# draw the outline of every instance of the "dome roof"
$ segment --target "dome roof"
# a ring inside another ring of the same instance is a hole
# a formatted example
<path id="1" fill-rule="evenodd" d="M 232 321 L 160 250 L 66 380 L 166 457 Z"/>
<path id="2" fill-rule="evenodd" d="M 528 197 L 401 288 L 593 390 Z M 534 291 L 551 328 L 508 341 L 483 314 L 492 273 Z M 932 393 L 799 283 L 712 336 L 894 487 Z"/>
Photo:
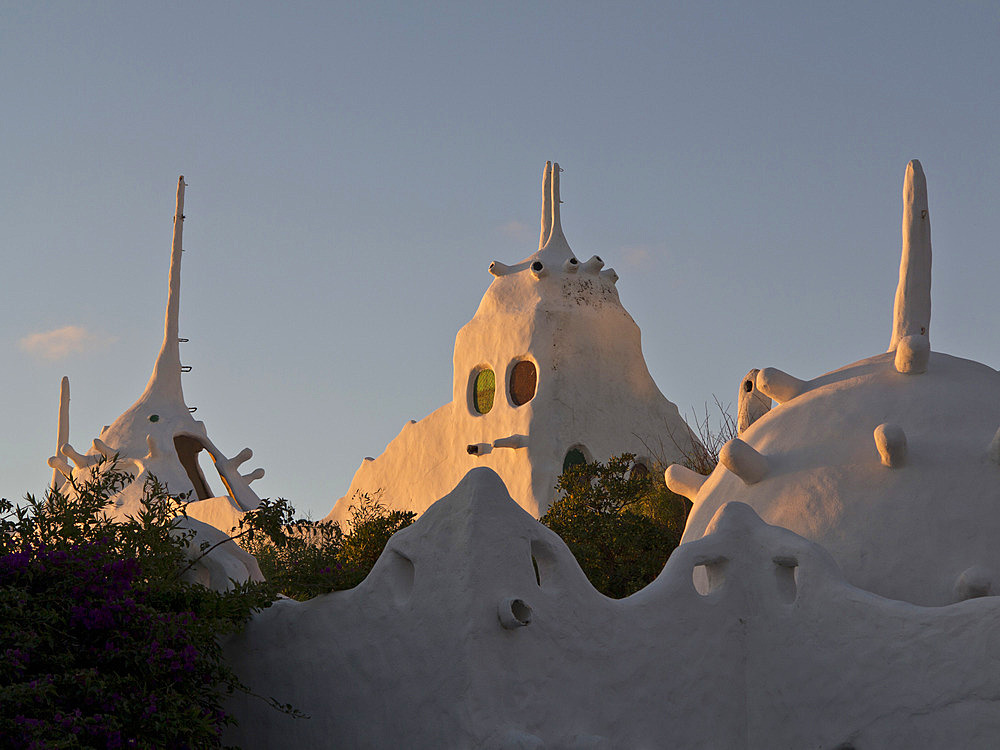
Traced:
<path id="1" fill-rule="evenodd" d="M 989 446 L 1000 419 L 1000 373 L 982 364 L 932 352 L 925 374 L 911 375 L 897 372 L 892 353 L 866 359 L 811 381 L 805 391 L 761 417 L 738 438 L 766 459 L 766 474 L 751 485 L 721 463 L 700 489 L 685 532 L 685 540 L 700 538 L 717 510 L 731 499 L 749 504 L 769 523 L 782 526 L 824 546 L 833 555 L 852 584 L 888 597 L 924 604 L 942 604 L 980 593 L 1000 563 L 1000 467 L 989 458 Z M 884 464 L 874 433 L 882 424 L 898 426 L 905 437 L 905 453 L 893 467 Z"/>
<path id="2" fill-rule="evenodd" d="M 938 605 L 1000 591 L 1000 468 L 994 436 L 1000 423 L 1000 373 L 986 365 L 930 351 L 930 233 L 924 177 L 918 161 L 909 163 L 904 184 L 903 247 L 890 350 L 806 382 L 769 367 L 756 373 L 755 387 L 781 404 L 761 417 L 720 451 L 720 463 L 706 481 L 679 467 L 667 469 L 668 484 L 694 501 L 683 541 L 700 538 L 717 510 L 730 500 L 748 503 L 766 522 L 786 527 L 827 548 L 852 584 L 882 595 L 921 604 Z"/>

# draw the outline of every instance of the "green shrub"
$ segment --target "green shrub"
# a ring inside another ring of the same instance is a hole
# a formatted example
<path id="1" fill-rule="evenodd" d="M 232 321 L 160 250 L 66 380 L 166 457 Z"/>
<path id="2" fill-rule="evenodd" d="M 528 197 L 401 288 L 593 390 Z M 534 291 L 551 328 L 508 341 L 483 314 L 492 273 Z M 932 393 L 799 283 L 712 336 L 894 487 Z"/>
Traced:
<path id="1" fill-rule="evenodd" d="M 251 525 L 258 523 L 248 516 L 246 526 L 238 540 L 241 546 L 256 557 L 264 575 L 276 591 L 295 599 L 302 600 L 335 590 L 350 588 L 361 582 L 369 573 L 392 534 L 412 523 L 417 515 L 411 511 L 389 510 L 379 502 L 379 494 L 360 493 L 355 495 L 346 532 L 339 523 L 312 522 L 302 519 L 293 522 L 290 510 L 282 517 L 280 525 L 269 527 L 264 534 Z"/>
<path id="2" fill-rule="evenodd" d="M 570 549 L 595 588 L 613 598 L 625 597 L 644 587 L 658 575 L 670 554 L 680 541 L 689 508 L 687 501 L 669 491 L 659 476 L 655 479 L 647 473 L 633 475 L 634 455 L 626 453 L 609 459 L 607 463 L 596 462 L 572 466 L 560 476 L 556 488 L 559 494 L 540 521 L 559 535 Z"/>

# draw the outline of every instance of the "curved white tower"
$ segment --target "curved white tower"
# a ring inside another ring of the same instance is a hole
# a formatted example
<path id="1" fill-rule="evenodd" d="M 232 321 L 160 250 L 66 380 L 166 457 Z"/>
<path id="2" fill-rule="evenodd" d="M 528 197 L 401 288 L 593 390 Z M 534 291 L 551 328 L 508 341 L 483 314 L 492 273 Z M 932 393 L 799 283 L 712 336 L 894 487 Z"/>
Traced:
<path id="1" fill-rule="evenodd" d="M 119 456 L 118 467 L 133 474 L 135 479 L 113 498 L 114 506 L 108 512 L 120 517 L 137 513 L 147 475 L 154 475 L 174 495 L 190 492 L 193 501 L 188 507 L 188 515 L 225 531 L 229 530 L 243 512 L 258 507 L 260 500 L 248 484 L 264 475 L 263 468 L 242 476 L 237 468 L 253 455 L 249 447 L 229 459 L 209 439 L 204 423 L 195 420 L 183 397 L 181 375 L 184 370 L 180 357 L 179 319 L 184 197 L 185 182 L 182 175 L 178 181 L 163 341 L 150 378 L 140 398 L 109 426 L 105 427 L 85 454 L 76 451 L 68 441 L 69 381 L 64 377 L 61 393 L 58 435 L 58 454 L 47 461 L 55 473 L 52 486 L 61 486 L 69 477 L 86 478 L 102 457 Z M 198 454 L 204 450 L 214 463 L 221 485 L 213 489 L 198 463 Z"/>
<path id="2" fill-rule="evenodd" d="M 327 518 L 331 521 L 345 519 L 355 493 L 383 491 L 382 500 L 388 507 L 422 511 L 452 489 L 470 469 L 484 465 L 499 473 L 517 503 L 537 518 L 551 503 L 557 478 L 568 463 L 632 452 L 648 463 L 657 452 L 666 460 L 677 460 L 690 449 L 692 434 L 673 403 L 665 399 L 650 376 L 642 353 L 639 329 L 620 301 L 616 287 L 617 275 L 597 255 L 582 263 L 573 253 L 560 226 L 559 165 L 547 162 L 543 174 L 541 233 L 538 251 L 510 267 L 495 260 L 489 269 L 494 278 L 472 320 L 458 332 L 454 349 L 453 400 L 419 422 L 408 423 L 379 458 L 364 460 L 349 489 Z"/>

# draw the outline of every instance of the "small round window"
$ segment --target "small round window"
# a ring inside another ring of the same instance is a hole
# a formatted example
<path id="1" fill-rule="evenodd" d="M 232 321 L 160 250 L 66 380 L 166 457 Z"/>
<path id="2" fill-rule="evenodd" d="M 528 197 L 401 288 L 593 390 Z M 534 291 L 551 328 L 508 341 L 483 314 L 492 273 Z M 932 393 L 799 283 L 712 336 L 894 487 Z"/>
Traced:
<path id="1" fill-rule="evenodd" d="M 495 373 L 490 369 L 483 369 L 478 372 L 475 379 L 473 387 L 473 404 L 476 412 L 480 414 L 487 414 L 492 408 L 494 403 L 495 387 Z"/>
<path id="2" fill-rule="evenodd" d="M 535 394 L 537 381 L 537 372 L 534 364 L 526 359 L 516 363 L 510 372 L 510 397 L 515 406 L 523 405 L 532 399 Z"/>

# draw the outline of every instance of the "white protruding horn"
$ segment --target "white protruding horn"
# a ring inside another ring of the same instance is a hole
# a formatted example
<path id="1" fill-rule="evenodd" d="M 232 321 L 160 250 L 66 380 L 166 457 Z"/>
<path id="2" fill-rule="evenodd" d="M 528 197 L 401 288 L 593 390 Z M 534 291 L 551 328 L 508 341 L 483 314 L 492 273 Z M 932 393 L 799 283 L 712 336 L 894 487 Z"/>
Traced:
<path id="1" fill-rule="evenodd" d="M 757 373 L 756 380 L 756 387 L 765 395 L 781 404 L 792 399 L 806 391 L 809 383 L 794 377 L 776 368 L 764 368 Z"/>
<path id="2" fill-rule="evenodd" d="M 719 452 L 719 461 L 730 471 L 737 476 L 747 485 L 755 484 L 765 478 L 768 472 L 768 464 L 766 458 L 750 445 L 738 438 L 734 438 L 725 444 Z"/>
<path id="3" fill-rule="evenodd" d="M 673 464 L 666 469 L 664 476 L 666 484 L 669 490 L 694 502 L 707 477 L 679 464 Z"/>
<path id="4" fill-rule="evenodd" d="M 574 257 L 568 259 L 564 262 L 563 267 L 566 272 L 573 273 L 577 272 L 579 270 L 580 264 L 578 260 Z"/>
<path id="5" fill-rule="evenodd" d="M 498 277 L 510 274 L 512 271 L 511 267 L 498 261 L 493 261 L 489 267 L 489 271 L 493 276 Z"/>
<path id="6" fill-rule="evenodd" d="M 230 460 L 233 467 L 237 468 L 250 459 L 253 455 L 253 451 L 248 447 L 242 450 L 231 458 Z"/>
<path id="7" fill-rule="evenodd" d="M 264 477 L 265 475 L 265 470 L 262 468 L 258 468 L 245 475 L 242 475 L 242 478 L 248 483 L 255 481 Z"/>
<path id="8" fill-rule="evenodd" d="M 609 279 L 612 283 L 612 284 L 616 283 L 619 278 L 618 274 L 616 272 L 613 268 L 609 268 L 600 272 L 600 277 L 602 278 Z"/>
<path id="9" fill-rule="evenodd" d="M 581 269 L 586 272 L 593 273 L 598 273 L 603 268 L 604 264 L 603 260 L 599 256 L 595 255 L 581 265 Z"/>
<path id="10" fill-rule="evenodd" d="M 890 468 L 897 468 L 905 462 L 907 451 L 907 441 L 904 431 L 896 424 L 884 423 L 876 427 L 873 434 L 875 442 L 882 464 Z"/>
<path id="11" fill-rule="evenodd" d="M 114 457 L 115 453 L 110 447 L 99 438 L 95 438 L 92 442 L 93 449 L 99 452 L 105 459 L 110 460 Z"/>
<path id="12" fill-rule="evenodd" d="M 60 453 L 71 460 L 77 468 L 85 468 L 94 465 L 97 461 L 96 457 L 81 454 L 77 451 L 67 442 L 60 446 Z"/>
<path id="13" fill-rule="evenodd" d="M 48 458 L 47 465 L 55 471 L 63 480 L 67 480 L 71 478 L 72 468 L 67 460 L 59 455 Z M 60 482 L 60 487 L 54 487 L 52 488 L 58 490 L 64 482 Z"/>
<path id="14" fill-rule="evenodd" d="M 528 440 L 526 435 L 515 434 L 507 437 L 501 438 L 494 440 L 492 444 L 494 448 L 503 448 L 518 449 L 527 447 Z"/>

